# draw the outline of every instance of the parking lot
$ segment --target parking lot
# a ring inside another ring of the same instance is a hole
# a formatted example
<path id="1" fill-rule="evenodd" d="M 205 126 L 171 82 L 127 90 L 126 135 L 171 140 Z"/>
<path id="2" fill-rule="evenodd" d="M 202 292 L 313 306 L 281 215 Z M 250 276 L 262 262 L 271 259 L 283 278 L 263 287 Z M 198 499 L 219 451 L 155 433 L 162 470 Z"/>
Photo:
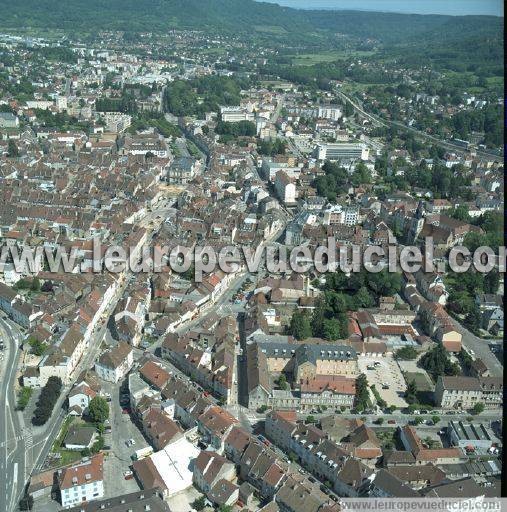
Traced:
<path id="1" fill-rule="evenodd" d="M 403 396 L 407 386 L 397 362 L 390 356 L 379 357 L 361 356 L 358 359 L 359 372 L 365 374 L 367 378 L 369 386 L 374 385 L 383 400 L 389 405 L 393 405 L 399 408 L 407 407 L 407 404 Z M 387 390 L 382 388 L 384 384 L 388 386 Z M 378 362 L 376 366 L 374 362 Z"/>
<path id="2" fill-rule="evenodd" d="M 105 445 L 111 448 L 108 452 L 104 465 L 105 481 L 111 484 L 105 488 L 106 497 L 118 495 L 118 489 L 121 489 L 123 493 L 133 492 L 139 489 L 135 479 L 125 480 L 124 472 L 130 470 L 130 466 L 133 462 L 131 458 L 135 451 L 144 447 L 149 446 L 141 433 L 128 414 L 123 414 L 122 409 L 119 403 L 119 386 L 102 381 L 103 391 L 111 395 L 110 410 L 110 415 L 109 419 L 111 427 L 111 432 L 105 434 Z M 127 440 L 134 439 L 135 444 L 127 447 Z"/>

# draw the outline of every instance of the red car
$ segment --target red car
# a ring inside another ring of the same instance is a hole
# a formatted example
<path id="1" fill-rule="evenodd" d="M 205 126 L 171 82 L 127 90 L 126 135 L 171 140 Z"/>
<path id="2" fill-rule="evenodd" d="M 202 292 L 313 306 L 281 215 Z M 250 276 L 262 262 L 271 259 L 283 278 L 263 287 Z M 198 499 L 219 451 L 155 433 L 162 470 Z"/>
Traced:
<path id="1" fill-rule="evenodd" d="M 122 410 L 122 414 L 129 414 L 131 413 L 131 409 L 127 408 L 123 408 Z"/>
<path id="2" fill-rule="evenodd" d="M 392 420 L 388 420 L 388 424 L 394 424 L 397 422 L 395 420 L 391 419 Z"/>

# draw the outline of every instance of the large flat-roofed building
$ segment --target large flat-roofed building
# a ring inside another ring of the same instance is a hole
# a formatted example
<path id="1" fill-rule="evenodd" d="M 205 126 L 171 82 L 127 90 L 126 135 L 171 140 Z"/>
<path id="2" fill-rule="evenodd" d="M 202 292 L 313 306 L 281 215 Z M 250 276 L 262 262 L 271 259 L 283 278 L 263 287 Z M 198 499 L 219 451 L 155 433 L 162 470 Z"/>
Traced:
<path id="1" fill-rule="evenodd" d="M 461 421 L 449 421 L 447 431 L 450 441 L 453 446 L 457 446 L 463 449 L 470 447 L 477 449 L 487 450 L 495 444 L 497 445 L 498 441 L 491 430 L 485 425 L 481 423 L 468 423 Z"/>
<path id="2" fill-rule="evenodd" d="M 133 468 L 139 482 L 144 489 L 160 488 L 165 498 L 181 492 L 192 485 L 194 461 L 201 451 L 191 443 L 184 437 L 182 438 L 150 456 L 133 463 Z"/>
<path id="3" fill-rule="evenodd" d="M 315 151 L 318 159 L 323 161 L 328 160 L 334 161 L 341 160 L 368 160 L 369 156 L 369 149 L 364 143 L 340 143 L 318 144 Z"/>
<path id="4" fill-rule="evenodd" d="M 502 407 L 503 401 L 503 380 L 499 377 L 483 377 L 445 376 L 440 376 L 437 381 L 434 394 L 435 404 L 445 409 L 466 409 L 473 408 L 476 403 L 483 403 L 485 407 L 490 409 Z"/>
<path id="5" fill-rule="evenodd" d="M 238 107 L 221 107 L 221 110 L 220 110 L 222 121 L 232 123 L 244 121 L 248 121 L 253 122 L 255 119 L 255 115 L 251 112 L 249 112 L 246 108 Z"/>

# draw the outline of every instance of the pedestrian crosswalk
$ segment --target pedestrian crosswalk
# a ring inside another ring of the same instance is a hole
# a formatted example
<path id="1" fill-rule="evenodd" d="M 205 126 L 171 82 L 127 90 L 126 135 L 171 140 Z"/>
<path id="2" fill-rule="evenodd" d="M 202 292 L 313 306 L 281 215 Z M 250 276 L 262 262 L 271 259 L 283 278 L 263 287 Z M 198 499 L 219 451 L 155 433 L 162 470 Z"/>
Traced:
<path id="1" fill-rule="evenodd" d="M 0 442 L 0 449 L 14 442 L 25 441 L 25 449 L 29 449 L 33 447 L 33 435 L 32 431 L 30 427 L 26 427 L 22 429 L 21 433 L 14 437 L 4 441 Z"/>

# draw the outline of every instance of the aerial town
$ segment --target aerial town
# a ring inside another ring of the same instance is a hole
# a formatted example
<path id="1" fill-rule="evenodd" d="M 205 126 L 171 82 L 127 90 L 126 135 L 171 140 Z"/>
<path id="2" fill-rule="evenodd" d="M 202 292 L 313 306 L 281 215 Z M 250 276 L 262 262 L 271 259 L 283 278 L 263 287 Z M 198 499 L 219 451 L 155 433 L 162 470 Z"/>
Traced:
<path id="1" fill-rule="evenodd" d="M 473 87 L 450 96 L 426 86 L 427 73 L 444 82 L 440 71 L 397 66 L 350 53 L 343 77 L 317 87 L 301 75 L 275 72 L 271 63 L 285 55 L 261 39 L 249 45 L 242 38 L 181 29 L 159 36 L 146 31 L 137 37 L 118 31 L 98 31 L 93 37 L 0 33 L 0 246 L 19 251 L 41 248 L 73 252 L 77 259 L 71 271 L 52 271 L 43 255 L 30 264 L 3 256 L 0 274 L 0 444 L 0 511 L 101 511 L 338 512 L 342 498 L 460 498 L 500 496 L 502 456 L 503 356 L 503 270 L 497 248 L 503 244 L 503 135 L 491 117 L 503 104 L 503 95 Z M 273 271 L 262 264 L 254 271 L 242 260 L 228 273 L 217 267 L 197 279 L 194 266 L 176 273 L 164 259 L 162 271 L 106 270 L 102 264 L 109 246 L 130 247 L 139 257 L 144 247 L 204 247 L 317 248 L 331 239 L 337 248 L 373 246 L 398 253 L 406 246 L 422 247 L 432 237 L 434 270 L 364 272 Z M 488 272 L 455 272 L 447 265 L 451 249 L 462 245 L 473 251 L 484 244 L 495 248 L 494 263 Z M 381 89 L 359 85 L 361 75 L 388 73 L 394 85 Z M 96 242 L 101 243 L 100 272 L 94 272 Z"/>

